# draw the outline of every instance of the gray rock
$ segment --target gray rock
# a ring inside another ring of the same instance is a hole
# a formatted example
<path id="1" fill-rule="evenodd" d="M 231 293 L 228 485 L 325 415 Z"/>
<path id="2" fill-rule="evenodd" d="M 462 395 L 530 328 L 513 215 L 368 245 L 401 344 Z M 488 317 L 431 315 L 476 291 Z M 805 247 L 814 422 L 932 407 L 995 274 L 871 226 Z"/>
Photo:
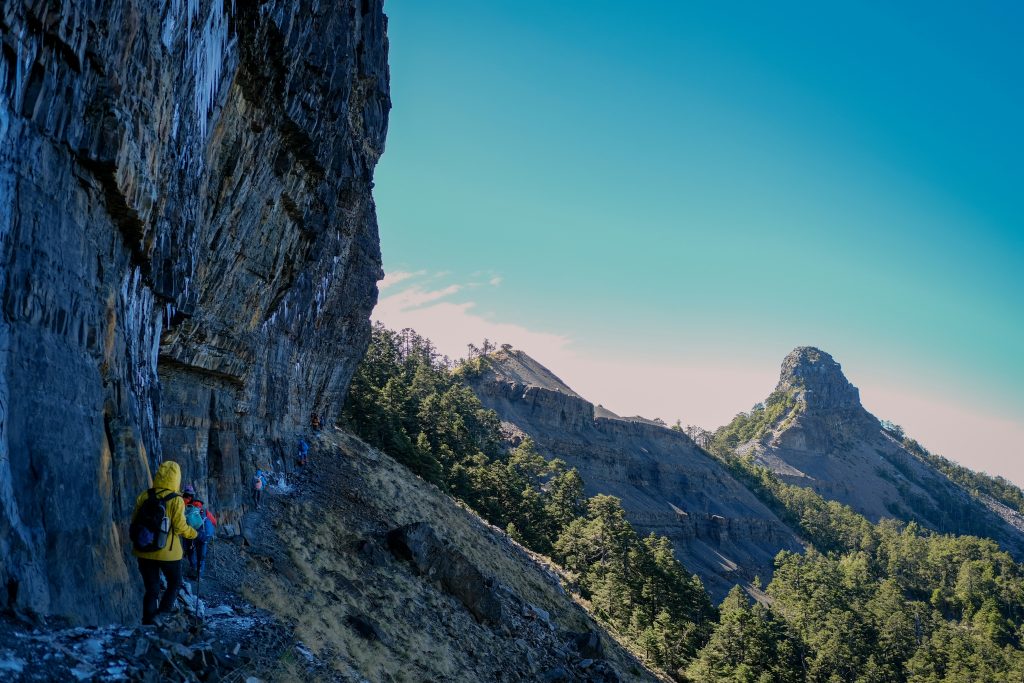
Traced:
<path id="1" fill-rule="evenodd" d="M 524 351 L 502 351 L 489 357 L 489 366 L 468 382 L 483 404 L 497 412 L 506 432 L 531 436 L 543 456 L 560 459 L 578 470 L 585 483 L 587 497 L 603 492 L 620 498 L 628 519 L 642 536 L 652 532 L 669 537 L 686 568 L 698 574 L 711 595 L 720 600 L 739 580 L 735 567 L 742 567 L 748 576 L 770 577 L 779 550 L 799 551 L 802 547 L 795 533 L 720 464 L 685 435 L 644 419 L 619 417 L 606 410 L 599 411 Z"/>
<path id="2" fill-rule="evenodd" d="M 576 634 L 572 634 L 572 641 L 580 655 L 591 660 L 596 659 L 604 658 L 604 648 L 599 635 L 593 631 L 587 631 Z"/>
<path id="3" fill-rule="evenodd" d="M 562 667 L 557 667 L 548 670 L 541 674 L 541 680 L 547 683 L 563 683 L 572 680 L 572 677 L 566 669 Z"/>
<path id="4" fill-rule="evenodd" d="M 985 536 L 994 539 L 1019 560 L 1024 559 L 1024 520 L 1018 525 L 998 514 L 914 453 L 883 429 L 880 422 L 861 405 L 857 388 L 845 377 L 841 367 L 828 353 L 814 347 L 798 347 L 784 358 L 776 391 L 789 395 L 795 405 L 760 437 L 739 447 L 788 483 L 812 488 L 822 496 L 850 506 L 873 521 L 889 516 L 916 521 L 941 532 Z"/>
<path id="5" fill-rule="evenodd" d="M 140 584 L 125 532 L 133 504 L 161 459 L 175 459 L 223 524 L 236 525 L 248 501 L 247 481 L 255 467 L 289 455 L 311 412 L 338 414 L 354 367 L 365 349 L 381 266 L 371 187 L 373 169 L 383 149 L 389 106 L 385 22 L 381 0 L 164 3 L 153 0 L 47 4 L 20 0 L 0 0 L 0 307 L 0 607 L 90 623 L 138 620 Z"/>
<path id="6" fill-rule="evenodd" d="M 378 567 L 386 565 L 391 561 L 391 557 L 383 547 L 378 543 L 376 539 L 365 539 L 359 543 L 356 553 L 372 566 Z"/>
<path id="7" fill-rule="evenodd" d="M 439 583 L 443 589 L 458 598 L 479 621 L 502 626 L 503 612 L 502 604 L 496 593 L 494 579 L 486 576 L 455 548 L 443 543 L 428 524 L 419 522 L 392 530 L 387 536 L 389 548 L 396 557 L 408 561 L 421 574 Z"/>

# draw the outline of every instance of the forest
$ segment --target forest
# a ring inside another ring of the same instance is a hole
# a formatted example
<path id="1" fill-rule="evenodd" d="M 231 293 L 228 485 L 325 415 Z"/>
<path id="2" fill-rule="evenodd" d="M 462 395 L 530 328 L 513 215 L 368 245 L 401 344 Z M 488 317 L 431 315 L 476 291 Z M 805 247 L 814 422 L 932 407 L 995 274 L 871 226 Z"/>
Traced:
<path id="1" fill-rule="evenodd" d="M 977 537 L 941 535 L 915 524 L 888 520 L 873 524 L 850 508 L 780 480 L 746 456 L 737 455 L 734 447 L 792 408 L 792 397 L 778 393 L 714 433 L 708 450 L 805 540 L 804 553 L 780 552 L 763 602 L 754 602 L 737 586 L 715 607 L 698 579 L 677 561 L 667 537 L 640 537 L 629 523 L 619 500 L 607 494 L 584 498 L 584 481 L 560 460 L 546 460 L 528 438 L 511 448 L 503 437 L 497 414 L 483 407 L 463 381 L 489 361 L 486 352 L 456 363 L 440 355 L 429 340 L 410 330 L 392 331 L 377 323 L 367 355 L 355 373 L 341 420 L 346 427 L 467 505 L 528 548 L 559 563 L 571 579 L 569 585 L 605 626 L 652 666 L 677 681 L 868 683 L 894 681 L 917 683 L 1023 680 L 1024 571 L 993 541 Z M 1010 501 L 1014 494 L 1000 489 L 999 499 Z"/>

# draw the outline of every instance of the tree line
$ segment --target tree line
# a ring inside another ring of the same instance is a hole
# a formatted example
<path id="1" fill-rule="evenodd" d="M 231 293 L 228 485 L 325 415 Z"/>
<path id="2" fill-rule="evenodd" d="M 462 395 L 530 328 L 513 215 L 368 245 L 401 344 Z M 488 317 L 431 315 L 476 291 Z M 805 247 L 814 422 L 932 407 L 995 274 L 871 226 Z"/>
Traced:
<path id="1" fill-rule="evenodd" d="M 716 613 L 699 579 L 685 570 L 674 556 L 669 539 L 652 535 L 642 539 L 628 522 L 618 499 L 604 494 L 585 499 L 583 478 L 561 460 L 545 460 L 528 438 L 510 450 L 502 436 L 498 416 L 485 408 L 463 381 L 467 374 L 481 371 L 495 346 L 471 347 L 468 359 L 457 364 L 442 356 L 427 339 L 410 330 L 392 331 L 377 323 L 366 356 L 355 372 L 342 416 L 343 423 L 363 439 L 399 460 L 414 472 L 465 503 L 526 547 L 552 558 L 575 576 L 576 587 L 602 622 L 655 665 L 674 671 L 685 665 L 707 639 Z"/>
<path id="2" fill-rule="evenodd" d="M 749 457 L 737 455 L 736 448 L 799 409 L 791 394 L 779 393 L 702 440 L 722 463 L 806 540 L 806 553 L 781 552 L 776 559 L 774 575 L 765 590 L 769 603 L 754 603 L 736 587 L 716 609 L 699 580 L 677 561 L 667 537 L 640 537 L 628 522 L 618 499 L 603 494 L 586 499 L 581 475 L 561 461 L 544 459 L 529 438 L 510 449 L 495 412 L 485 409 L 464 382 L 466 375 L 483 370 L 494 345 L 471 350 L 471 358 L 457 364 L 441 356 L 430 342 L 411 330 L 391 331 L 377 324 L 366 357 L 356 371 L 341 419 L 352 431 L 468 505 L 530 549 L 549 556 L 567 570 L 597 618 L 652 665 L 679 681 L 789 682 L 902 681 L 917 683 L 1024 680 L 1024 655 L 1020 649 L 1024 614 L 1024 572 L 995 542 L 977 537 L 940 535 L 916 525 L 887 520 L 875 525 L 845 505 L 825 500 L 811 490 L 784 483 Z"/>

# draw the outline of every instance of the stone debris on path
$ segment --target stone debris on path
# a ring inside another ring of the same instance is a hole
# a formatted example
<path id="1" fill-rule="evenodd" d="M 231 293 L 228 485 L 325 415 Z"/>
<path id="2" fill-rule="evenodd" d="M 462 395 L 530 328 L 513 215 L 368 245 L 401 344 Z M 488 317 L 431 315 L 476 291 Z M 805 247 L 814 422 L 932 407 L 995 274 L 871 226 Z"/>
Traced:
<path id="1" fill-rule="evenodd" d="M 56 628 L 29 628 L 7 617 L 0 618 L 0 681 L 80 681 L 87 682 L 142 681 L 220 681 L 233 674 L 243 675 L 247 670 L 262 670 L 261 659 L 280 650 L 269 645 L 274 642 L 287 643 L 287 631 L 268 614 L 262 613 L 251 606 L 220 604 L 200 610 L 204 617 L 202 622 L 196 619 L 193 607 L 165 617 L 159 626 L 120 626 Z"/>

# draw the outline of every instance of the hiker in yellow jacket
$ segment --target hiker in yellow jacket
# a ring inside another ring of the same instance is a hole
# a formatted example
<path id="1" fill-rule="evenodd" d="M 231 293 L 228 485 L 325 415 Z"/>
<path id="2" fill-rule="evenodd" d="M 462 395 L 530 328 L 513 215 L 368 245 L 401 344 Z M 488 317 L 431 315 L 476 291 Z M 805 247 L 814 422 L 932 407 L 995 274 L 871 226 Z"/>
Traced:
<path id="1" fill-rule="evenodd" d="M 181 562 L 183 555 L 181 537 L 192 540 L 198 533 L 185 522 L 184 503 L 179 491 L 181 482 L 181 470 L 177 462 L 165 461 L 159 467 L 153 481 L 153 487 L 142 492 L 137 498 L 132 517 L 131 536 L 133 543 L 133 553 L 138 559 L 138 563 L 145 587 L 143 602 L 143 624 L 153 624 L 158 613 L 172 612 L 177 595 L 182 583 Z M 161 598 L 160 594 L 160 573 L 165 577 L 167 585 Z"/>

